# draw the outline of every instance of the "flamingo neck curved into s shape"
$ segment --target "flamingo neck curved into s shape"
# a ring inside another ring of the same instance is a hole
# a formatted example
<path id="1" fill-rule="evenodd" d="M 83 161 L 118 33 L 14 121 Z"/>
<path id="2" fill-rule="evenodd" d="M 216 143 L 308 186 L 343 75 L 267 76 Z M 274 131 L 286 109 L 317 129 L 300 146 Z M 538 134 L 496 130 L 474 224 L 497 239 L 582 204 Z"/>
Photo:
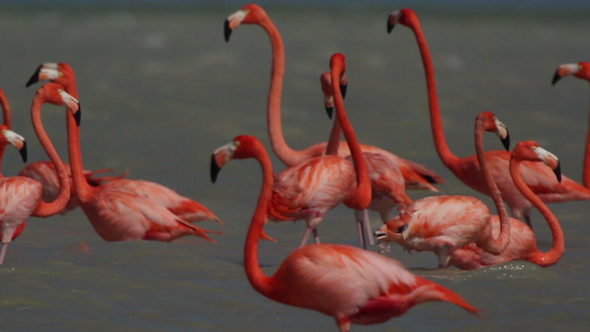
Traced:
<path id="1" fill-rule="evenodd" d="M 552 233 L 553 245 L 549 252 L 544 253 L 537 250 L 532 253 L 529 261 L 539 265 L 543 267 L 555 264 L 561 257 L 565 250 L 565 245 L 564 234 L 559 222 L 559 221 L 551 211 L 531 189 L 526 184 L 523 180 L 519 171 L 520 161 L 513 152 L 510 162 L 510 172 L 513 180 L 516 186 L 521 192 L 543 216 L 546 220 Z"/>
<path id="2" fill-rule="evenodd" d="M 33 212 L 32 216 L 41 217 L 46 217 L 51 216 L 60 212 L 64 209 L 68 202 L 71 194 L 70 189 L 69 177 L 62 161 L 47 134 L 43 126 L 41 118 L 41 108 L 45 101 L 41 95 L 37 95 L 32 103 L 31 114 L 33 126 L 41 144 L 50 158 L 54 165 L 59 181 L 60 188 L 58 197 L 52 203 L 47 203 L 41 200 L 39 204 Z"/>
<path id="3" fill-rule="evenodd" d="M 271 200 L 274 181 L 274 175 L 271 160 L 260 141 L 256 140 L 257 144 L 251 150 L 253 153 L 252 157 L 258 160 L 262 168 L 263 182 L 260 196 L 248 232 L 245 247 L 245 254 L 244 258 L 246 274 L 253 288 L 265 296 L 270 297 L 273 289 L 273 284 L 272 279 L 264 274 L 259 265 L 258 252 L 260 234 L 266 219 L 267 207 Z"/>

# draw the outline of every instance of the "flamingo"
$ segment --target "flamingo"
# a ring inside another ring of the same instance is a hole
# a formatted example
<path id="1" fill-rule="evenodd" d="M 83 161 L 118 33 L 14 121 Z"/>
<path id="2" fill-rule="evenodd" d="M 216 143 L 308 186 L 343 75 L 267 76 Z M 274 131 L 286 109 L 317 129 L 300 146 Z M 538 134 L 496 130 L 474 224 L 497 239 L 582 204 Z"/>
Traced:
<path id="1" fill-rule="evenodd" d="M 343 202 L 349 207 L 358 210 L 363 210 L 370 204 L 370 181 L 365 160 L 362 155 L 355 133 L 346 115 L 339 86 L 334 91 L 337 115 L 347 141 L 351 146 L 353 164 L 345 158 L 334 155 L 326 155 L 313 158 L 291 167 L 276 175 L 271 202 L 268 207 L 268 218 L 276 220 L 302 219 L 306 221 L 307 227 L 299 247 L 305 246 L 309 237 L 313 232 L 316 244 L 320 242 L 317 227 L 328 211 Z M 331 62 L 333 80 L 338 81 L 345 76 L 345 60 L 343 55 L 339 54 L 334 56 L 338 59 Z M 354 183 L 358 176 L 367 182 L 359 182 L 359 189 Z M 362 233 L 363 227 L 359 224 L 359 229 L 361 244 L 364 245 Z M 263 232 L 262 237 L 267 239 L 267 235 Z"/>
<path id="2" fill-rule="evenodd" d="M 340 331 L 349 332 L 351 323 L 366 325 L 382 323 L 394 317 L 400 316 L 417 304 L 433 301 L 444 301 L 456 304 L 471 313 L 477 315 L 479 310 L 468 303 L 457 294 L 446 288 L 409 272 L 398 262 L 375 253 L 345 245 L 311 244 L 293 251 L 283 262 L 273 276 L 267 277 L 259 266 L 258 253 L 259 238 L 267 217 L 267 211 L 274 195 L 274 179 L 272 166 L 269 155 L 261 142 L 253 136 L 242 135 L 236 137 L 232 142 L 216 150 L 212 157 L 211 176 L 215 178 L 222 167 L 232 159 L 256 158 L 261 165 L 263 176 L 263 183 L 256 210 L 251 222 L 246 241 L 244 258 L 246 274 L 250 283 L 255 290 L 272 300 L 296 307 L 311 309 L 335 318 Z"/>
<path id="3" fill-rule="evenodd" d="M 211 211 L 203 205 L 187 197 L 180 195 L 175 191 L 169 188 L 154 182 L 142 180 L 128 179 L 122 179 L 126 174 L 115 177 L 94 178 L 94 183 L 90 182 L 89 185 L 99 184 L 105 180 L 109 180 L 109 182 L 102 184 L 103 188 L 110 187 L 110 190 L 124 191 L 138 195 L 151 200 L 165 207 L 184 221 L 193 222 L 197 222 L 209 220 L 215 221 L 223 225 L 225 224 Z M 65 87 L 66 92 L 70 93 L 74 98 L 78 98 L 76 79 L 75 73 L 72 67 L 66 63 L 45 63 L 39 66 L 27 83 L 27 87 L 39 81 L 43 81 L 47 80 L 61 84 Z M 78 142 L 71 143 L 78 145 Z"/>
<path id="4" fill-rule="evenodd" d="M 576 64 L 563 64 L 559 66 L 554 75 L 552 80 L 552 84 L 555 85 L 561 78 L 566 76 L 573 75 L 573 76 L 590 82 L 590 63 L 586 62 L 580 62 Z M 585 188 L 590 188 L 590 132 L 589 132 L 586 144 L 586 153 L 585 151 L 583 178 Z"/>
<path id="5" fill-rule="evenodd" d="M 527 186 L 519 172 L 519 166 L 522 160 L 535 161 L 542 161 L 554 170 L 556 177 L 560 179 L 560 172 L 559 161 L 556 156 L 540 147 L 538 143 L 531 141 L 519 142 L 513 151 L 510 163 L 510 171 L 517 187 L 543 215 L 547 221 L 552 232 L 553 242 L 552 248 L 546 253 L 540 251 L 537 246 L 537 241 L 532 229 L 516 219 L 510 218 L 512 225 L 509 244 L 500 255 L 492 255 L 480 249 L 473 243 L 458 250 L 451 256 L 450 264 L 462 269 L 475 269 L 516 260 L 524 260 L 538 265 L 542 267 L 546 267 L 557 263 L 564 253 L 565 249 L 564 235 L 558 219 L 534 192 Z M 494 234 L 499 233 L 498 216 L 493 216 Z"/>
<path id="6" fill-rule="evenodd" d="M 433 65 L 429 49 L 417 16 L 410 8 L 391 13 L 388 19 L 387 29 L 390 33 L 397 23 L 408 27 L 414 32 L 419 46 L 426 75 L 432 130 L 436 149 L 444 165 L 463 182 L 473 189 L 483 194 L 490 196 L 490 192 L 487 187 L 481 172 L 477 159 L 474 155 L 462 158 L 455 156 L 450 150 L 446 142 L 443 129 L 437 92 Z M 554 203 L 575 200 L 590 200 L 590 190 L 563 175 L 561 183 L 557 182 L 552 172 L 542 165 L 524 160 L 521 170 L 525 183 L 545 202 Z M 510 176 L 508 167 L 510 156 L 509 151 L 487 151 L 485 155 L 491 171 L 503 198 L 511 209 L 512 215 L 516 218 L 525 220 L 528 226 L 532 227 L 530 219 L 531 204 L 516 187 Z"/>
<path id="7" fill-rule="evenodd" d="M 285 53 L 282 39 L 277 29 L 263 8 L 255 4 L 249 4 L 227 18 L 224 25 L 225 40 L 229 41 L 232 32 L 239 24 L 257 24 L 266 30 L 270 38 L 272 46 L 273 58 L 271 84 L 268 99 L 267 113 L 269 134 L 273 150 L 282 162 L 287 166 L 293 166 L 313 157 L 324 155 L 326 151 L 327 142 L 319 143 L 300 151 L 294 150 L 288 146 L 283 136 L 281 120 L 281 97 L 285 67 Z M 392 161 L 402 172 L 408 189 L 425 189 L 435 191 L 439 191 L 433 184 L 441 184 L 445 181 L 429 168 L 414 162 L 403 159 L 383 149 L 367 145 L 361 145 L 361 151 L 381 154 Z M 343 142 L 338 146 L 338 156 L 346 157 L 351 154 L 347 144 Z"/>
<path id="8" fill-rule="evenodd" d="M 8 244 L 22 232 L 26 224 L 26 218 L 30 216 L 47 217 L 60 212 L 66 205 L 69 199 L 70 191 L 66 170 L 60 158 L 43 127 L 40 111 L 43 104 L 48 102 L 58 105 L 64 105 L 70 111 L 79 115 L 79 108 L 72 108 L 71 100 L 63 93 L 57 90 L 52 94 L 46 94 L 44 90 L 40 90 L 35 96 L 31 110 L 33 126 L 41 144 L 54 164 L 59 178 L 60 191 L 58 197 L 51 203 L 42 202 L 42 184 L 28 177 L 19 176 L 0 178 L 0 202 L 1 206 L 0 219 L 2 226 L 2 247 L 0 251 L 0 265 L 4 260 Z M 9 108 L 4 107 L 5 124 L 0 126 L 0 161 L 5 148 L 9 142 L 20 150 L 23 159 L 26 163 L 26 145 L 23 137 L 9 130 L 6 124 L 11 125 Z"/>
<path id="9" fill-rule="evenodd" d="M 367 209 L 379 212 L 383 223 L 389 220 L 392 209 L 397 206 L 404 207 L 412 203 L 412 200 L 406 195 L 404 179 L 399 168 L 383 155 L 375 153 L 364 152 L 363 155 L 366 160 L 372 188 L 371 199 L 371 203 Z M 324 104 L 329 117 L 332 117 L 334 101 L 331 77 L 331 72 L 326 72 L 321 75 L 320 80 L 324 97 Z M 356 219 L 359 224 L 359 233 L 361 245 L 366 249 L 365 236 L 367 236 L 371 245 L 374 245 L 367 210 L 361 211 L 355 210 Z M 341 128 L 338 119 L 335 119 L 328 143 L 327 148 L 326 155 L 337 155 L 337 150 L 340 142 Z M 340 87 L 346 86 L 347 81 L 343 81 Z"/>
<path id="10" fill-rule="evenodd" d="M 416 201 L 401 212 L 399 216 L 390 220 L 376 233 L 379 241 L 395 241 L 402 245 L 406 250 L 429 251 L 434 251 L 439 259 L 439 267 L 448 267 L 450 259 L 454 252 L 467 244 L 476 243 L 478 247 L 494 255 L 501 254 L 508 244 L 510 237 L 511 224 L 500 194 L 488 165 L 488 161 L 484 156 L 483 137 L 485 131 L 494 132 L 508 145 L 509 137 L 505 126 L 490 112 L 482 112 L 476 117 L 475 134 L 475 142 L 478 159 L 482 166 L 482 172 L 493 198 L 500 217 L 501 231 L 497 238 L 493 237 L 489 209 L 482 201 L 471 196 L 436 196 L 424 198 Z"/>
<path id="11" fill-rule="evenodd" d="M 99 235 L 106 241 L 125 241 L 141 239 L 169 242 L 186 235 L 194 235 L 213 242 L 206 234 L 215 233 L 193 225 L 174 214 L 161 204 L 136 194 L 115 189 L 108 185 L 90 186 L 84 176 L 83 165 L 79 140 L 79 116 L 76 120 L 72 114 L 67 114 L 67 122 L 69 153 L 74 185 L 78 198 L 80 206 Z M 45 94 L 57 94 L 64 87 L 57 83 L 47 83 L 39 89 Z M 61 95 L 65 96 L 73 104 L 72 109 L 79 109 L 79 102 L 65 91 L 61 91 Z"/>

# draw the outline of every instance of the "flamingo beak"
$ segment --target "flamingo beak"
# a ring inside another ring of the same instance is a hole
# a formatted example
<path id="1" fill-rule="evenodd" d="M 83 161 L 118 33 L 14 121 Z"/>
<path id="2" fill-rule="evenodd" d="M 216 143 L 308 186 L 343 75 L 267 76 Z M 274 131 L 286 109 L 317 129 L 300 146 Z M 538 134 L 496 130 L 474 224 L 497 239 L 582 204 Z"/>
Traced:
<path id="1" fill-rule="evenodd" d="M 330 107 L 326 106 L 325 109 L 329 118 L 332 119 L 333 117 L 333 107 Z"/>
<path id="2" fill-rule="evenodd" d="M 27 148 L 26 141 L 23 141 L 22 147 L 19 150 L 19 152 L 24 163 L 28 162 L 27 161 Z"/>
<path id="3" fill-rule="evenodd" d="M 233 30 L 230 26 L 230 23 L 228 19 L 226 19 L 224 23 L 224 37 L 226 42 L 229 42 L 230 37 Z"/>
<path id="4" fill-rule="evenodd" d="M 375 235 L 377 240 L 380 240 L 385 238 L 386 237 L 386 233 L 385 232 L 381 230 L 376 230 L 378 231 L 374 231 L 374 235 Z"/>
<path id="5" fill-rule="evenodd" d="M 555 169 L 553 169 L 553 170 L 559 182 L 561 183 L 562 178 L 561 173 L 561 168 L 559 160 Z"/>
<path id="6" fill-rule="evenodd" d="M 343 99 L 347 98 L 346 97 L 347 87 L 348 86 L 347 83 L 339 86 L 341 87 L 340 88 Z"/>
<path id="7" fill-rule="evenodd" d="M 387 32 L 390 34 L 391 33 L 395 26 L 395 23 L 394 25 L 388 17 L 387 26 Z"/>
<path id="8" fill-rule="evenodd" d="M 211 162 L 210 167 L 210 176 L 212 183 L 215 183 L 217 179 L 217 177 L 221 169 L 221 168 L 217 163 L 215 154 L 212 154 Z"/>
<path id="9" fill-rule="evenodd" d="M 18 149 L 24 163 L 28 162 L 27 161 L 27 151 L 26 142 L 25 138 L 18 134 L 10 130 L 3 130 L 2 133 L 5 137 L 8 142 L 13 145 Z"/>
<path id="10" fill-rule="evenodd" d="M 26 87 L 28 87 L 38 82 L 39 80 L 39 75 L 43 65 L 39 65 L 35 72 L 30 78 L 26 84 Z"/>
<path id="11" fill-rule="evenodd" d="M 495 119 L 495 123 L 497 128 L 497 132 L 496 133 L 501 140 L 502 144 L 508 152 L 510 148 L 510 138 L 508 130 L 505 125 L 501 122 L 499 120 Z"/>
<path id="12" fill-rule="evenodd" d="M 559 68 L 555 73 L 552 80 L 552 85 L 555 85 L 562 77 L 563 76 L 559 75 Z"/>

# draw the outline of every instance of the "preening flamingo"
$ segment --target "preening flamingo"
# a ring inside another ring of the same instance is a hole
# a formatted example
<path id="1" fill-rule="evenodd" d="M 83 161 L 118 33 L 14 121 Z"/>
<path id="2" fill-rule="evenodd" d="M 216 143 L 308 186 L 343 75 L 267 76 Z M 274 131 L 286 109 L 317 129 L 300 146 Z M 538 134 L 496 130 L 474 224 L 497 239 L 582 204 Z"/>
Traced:
<path id="1" fill-rule="evenodd" d="M 1 208 L 0 219 L 2 223 L 2 248 L 0 252 L 0 265 L 3 262 L 8 245 L 12 239 L 16 238 L 24 228 L 28 216 L 47 217 L 59 213 L 67 204 L 70 194 L 70 187 L 65 167 L 45 131 L 41 119 L 41 106 L 46 102 L 65 106 L 69 111 L 79 114 L 79 108 L 73 108 L 72 101 L 65 92 L 57 90 L 49 95 L 45 89 L 41 89 L 36 94 L 32 104 L 31 113 L 34 129 L 43 147 L 56 168 L 59 179 L 60 189 L 58 197 L 50 203 L 42 202 L 42 184 L 28 177 L 17 176 L 0 179 L 0 200 Z M 26 161 L 26 151 L 24 138 L 9 130 L 3 124 L 0 140 L 0 158 L 6 145 L 10 143 L 16 146 L 21 152 L 24 161 Z"/>
<path id="2" fill-rule="evenodd" d="M 103 182 L 102 180 L 109 180 L 109 182 L 102 184 L 103 188 L 109 187 L 109 190 L 117 190 L 135 194 L 151 200 L 165 207 L 184 221 L 195 222 L 210 220 L 215 221 L 223 225 L 224 224 L 216 215 L 203 205 L 187 197 L 180 195 L 175 191 L 169 188 L 154 182 L 142 180 L 128 179 L 122 179 L 126 174 L 116 177 L 91 178 L 95 181 L 88 184 L 92 185 L 99 184 Z M 44 63 L 38 67 L 36 71 L 26 84 L 29 86 L 39 81 L 47 80 L 61 84 L 65 87 L 66 92 L 70 93 L 74 98 L 78 98 L 78 94 L 75 73 L 72 67 L 66 63 Z M 77 142 L 72 142 L 72 144 L 80 144 Z"/>
<path id="3" fill-rule="evenodd" d="M 590 63 L 586 62 L 580 62 L 576 64 L 563 64 L 559 66 L 555 73 L 553 77 L 552 84 L 554 85 L 563 77 L 570 75 L 588 81 L 590 84 Z M 587 138 L 583 170 L 583 178 L 584 184 L 586 188 L 590 188 L 590 129 Z"/>
<path id="4" fill-rule="evenodd" d="M 246 274 L 253 288 L 264 296 L 281 303 L 298 307 L 312 309 L 333 317 L 342 332 L 350 331 L 350 323 L 366 325 L 385 322 L 394 317 L 400 316 L 417 304 L 432 301 L 445 301 L 453 303 L 476 315 L 479 310 L 469 304 L 457 294 L 446 288 L 409 272 L 397 261 L 384 257 L 376 253 L 343 245 L 313 244 L 305 246 L 294 251 L 286 258 L 273 276 L 269 277 L 264 274 L 259 265 L 258 254 L 259 237 L 266 221 L 267 211 L 274 195 L 273 183 L 274 179 L 271 161 L 262 143 L 255 137 L 243 135 L 237 137 L 230 143 L 216 150 L 213 156 L 211 166 L 212 178 L 216 178 L 218 171 L 231 159 L 256 158 L 261 165 L 263 176 L 262 190 L 258 202 L 247 236 L 244 257 Z"/>
<path id="5" fill-rule="evenodd" d="M 327 142 L 319 143 L 299 151 L 289 147 L 284 139 L 281 118 L 281 97 L 285 67 L 285 53 L 282 38 L 271 19 L 261 7 L 255 4 L 249 4 L 227 18 L 224 25 L 224 34 L 227 42 L 233 30 L 240 24 L 256 24 L 265 29 L 271 39 L 273 58 L 271 80 L 267 109 L 268 127 L 272 148 L 281 161 L 288 166 L 293 166 L 311 158 L 325 154 Z M 402 172 L 408 189 L 425 189 L 435 191 L 439 191 L 433 184 L 444 183 L 443 179 L 430 169 L 420 164 L 403 159 L 385 150 L 373 146 L 361 145 L 361 151 L 381 154 L 391 160 Z M 346 157 L 351 154 L 347 144 L 343 141 L 338 148 L 338 156 Z"/>
<path id="6" fill-rule="evenodd" d="M 493 236 L 490 210 L 482 201 L 471 196 L 436 196 L 424 198 L 416 201 L 401 212 L 399 216 L 387 222 L 375 235 L 382 241 L 394 241 L 403 246 L 406 250 L 432 251 L 439 257 L 439 267 L 449 267 L 449 260 L 455 251 L 468 244 L 473 243 L 491 254 L 498 255 L 505 249 L 509 241 L 511 225 L 499 191 L 488 167 L 488 162 L 484 155 L 483 137 L 485 132 L 494 132 L 505 142 L 509 141 L 508 132 L 503 124 L 491 112 L 482 112 L 476 117 L 475 132 L 475 145 L 479 162 L 482 166 L 483 175 L 500 216 L 501 224 L 501 231 L 497 239 Z"/>
<path id="7" fill-rule="evenodd" d="M 80 205 L 82 209 L 99 235 L 106 241 L 123 241 L 143 239 L 169 242 L 186 235 L 195 235 L 213 241 L 206 235 L 211 232 L 191 224 L 172 213 L 165 207 L 154 201 L 135 194 L 111 188 L 107 185 L 90 186 L 84 177 L 81 151 L 79 141 L 79 131 L 78 122 L 72 114 L 68 113 L 67 118 L 68 140 L 70 159 L 74 184 Z M 47 94 L 57 94 L 63 87 L 57 83 L 47 83 L 39 89 Z M 80 109 L 77 100 L 62 90 L 60 94 L 66 96 L 72 103 L 72 109 Z"/>
<path id="8" fill-rule="evenodd" d="M 516 260 L 524 260 L 545 267 L 556 264 L 565 252 L 565 240 L 559 221 L 537 195 L 526 185 L 519 171 L 519 166 L 523 160 L 542 162 L 554 170 L 556 177 L 560 179 L 560 172 L 559 161 L 556 156 L 543 149 L 534 140 L 533 141 L 519 142 L 513 151 L 510 163 L 510 171 L 517 187 L 523 194 L 538 209 L 548 222 L 553 238 L 553 244 L 551 249 L 545 253 L 538 250 L 536 237 L 531 229 L 523 223 L 513 218 L 509 218 L 512 225 L 509 244 L 500 255 L 492 255 L 478 248 L 474 243 L 455 251 L 450 260 L 450 264 L 462 269 L 474 269 Z M 494 234 L 499 232 L 498 216 L 493 216 Z"/>
<path id="9" fill-rule="evenodd" d="M 371 203 L 368 210 L 378 211 L 384 224 L 389 219 L 391 212 L 395 207 L 405 207 L 413 202 L 407 195 L 405 191 L 405 185 L 403 176 L 401 172 L 393 162 L 380 154 L 365 152 L 363 155 L 367 164 L 372 189 L 371 196 Z M 374 244 L 367 210 L 360 211 L 355 209 L 355 215 L 359 229 L 359 236 L 362 247 L 366 248 L 365 236 L 371 245 Z M 334 100 L 331 76 L 331 72 L 327 72 L 321 75 L 320 80 L 324 97 L 324 105 L 329 116 L 331 117 L 334 105 Z M 336 155 L 340 141 L 341 129 L 339 121 L 337 117 L 334 122 L 327 148 L 326 155 Z M 346 86 L 345 76 L 343 76 L 344 80 L 341 80 L 340 87 Z"/>
<path id="10" fill-rule="evenodd" d="M 306 220 L 307 226 L 300 247 L 305 245 L 310 234 L 313 233 L 316 243 L 320 243 L 317 227 L 329 210 L 344 202 L 348 207 L 359 210 L 363 210 L 369 205 L 371 186 L 366 164 L 353 129 L 346 115 L 339 86 L 334 91 L 337 116 L 340 122 L 347 141 L 351 146 L 353 164 L 348 160 L 340 156 L 328 155 L 313 158 L 291 167 L 276 175 L 271 202 L 268 206 L 268 219 L 280 221 L 288 218 Z M 338 55 L 336 60 L 331 61 L 333 79 L 338 82 L 345 73 L 344 56 Z M 356 187 L 355 182 L 357 178 L 365 179 Z M 223 159 L 225 155 L 216 153 L 219 159 Z M 363 231 L 361 226 L 358 231 Z M 265 232 L 261 236 L 266 237 Z"/>
<path id="11" fill-rule="evenodd" d="M 388 33 L 399 23 L 408 27 L 414 32 L 419 46 L 426 75 L 431 122 L 434 141 L 436 149 L 444 165 L 450 170 L 463 182 L 478 192 L 490 196 L 490 193 L 482 176 L 476 156 L 471 156 L 460 158 L 454 155 L 450 150 L 445 139 L 436 87 L 434 69 L 429 49 L 417 16 L 410 8 L 391 13 L 388 19 Z M 563 175 L 561 183 L 557 182 L 551 171 L 538 163 L 524 161 L 521 170 L 524 181 L 544 202 L 553 203 L 575 200 L 590 200 L 590 190 Z M 504 200 L 509 206 L 514 217 L 525 221 L 531 227 L 530 216 L 532 205 L 520 192 L 514 184 L 509 173 L 509 165 L 510 153 L 506 151 L 486 151 L 486 159 L 495 180 Z"/>

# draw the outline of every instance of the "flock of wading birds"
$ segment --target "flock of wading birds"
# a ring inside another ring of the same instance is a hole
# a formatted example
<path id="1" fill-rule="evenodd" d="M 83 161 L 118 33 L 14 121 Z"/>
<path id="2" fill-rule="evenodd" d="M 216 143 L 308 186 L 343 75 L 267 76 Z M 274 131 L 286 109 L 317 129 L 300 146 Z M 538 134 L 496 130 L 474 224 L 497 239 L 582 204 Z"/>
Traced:
<path id="1" fill-rule="evenodd" d="M 259 6 L 250 4 L 228 17 L 225 23 L 225 40 L 241 24 L 257 24 L 264 28 L 271 39 L 273 58 L 270 92 L 268 102 L 269 133 L 274 152 L 289 168 L 275 175 L 266 148 L 254 136 L 242 135 L 213 152 L 210 177 L 215 180 L 221 168 L 232 159 L 257 158 L 263 170 L 263 186 L 247 236 L 245 250 L 245 270 L 250 283 L 259 292 L 277 302 L 315 310 L 334 317 L 341 331 L 349 331 L 351 324 L 375 324 L 403 314 L 416 304 L 431 301 L 451 302 L 476 315 L 480 312 L 451 290 L 409 272 L 398 262 L 377 253 L 345 245 L 319 244 L 318 226 L 329 210 L 342 203 L 355 210 L 361 246 L 373 241 L 367 210 L 379 211 L 384 225 L 374 233 L 381 242 L 395 241 L 407 250 L 434 251 L 441 267 L 454 266 L 463 269 L 474 269 L 514 260 L 525 260 L 545 267 L 556 263 L 565 251 L 564 236 L 558 220 L 544 203 L 590 199 L 590 155 L 587 151 L 583 186 L 561 175 L 558 158 L 533 141 L 519 142 L 513 151 L 483 151 L 483 136 L 486 131 L 497 133 L 507 150 L 510 144 L 507 128 L 490 112 L 480 112 L 475 121 L 476 155 L 462 158 L 455 157 L 446 144 L 436 91 L 434 70 L 426 41 L 415 13 L 409 9 L 393 12 L 388 19 L 388 33 L 399 23 L 415 32 L 426 73 L 432 130 L 437 151 L 443 162 L 455 175 L 472 188 L 493 198 L 499 215 L 493 215 L 483 202 L 471 196 L 432 196 L 413 202 L 405 193 L 406 188 L 438 191 L 435 185 L 445 181 L 427 167 L 403 159 L 379 148 L 360 144 L 346 115 L 343 101 L 347 81 L 344 55 L 335 53 L 330 60 L 330 71 L 321 76 L 326 109 L 330 115 L 335 107 L 336 117 L 329 141 L 298 151 L 289 148 L 282 135 L 280 108 L 285 59 L 282 39 L 266 12 Z M 87 171 L 83 168 L 79 138 L 80 108 L 74 71 L 67 63 L 45 63 L 39 67 L 26 86 L 45 80 L 51 81 L 40 88 L 34 97 L 31 112 L 34 129 L 52 162 L 36 162 L 26 167 L 18 176 L 2 178 L 0 192 L 2 235 L 1 263 L 4 259 L 9 242 L 21 233 L 29 216 L 46 217 L 80 206 L 100 236 L 106 241 L 153 240 L 168 242 L 185 235 L 194 235 L 210 240 L 208 231 L 191 223 L 206 220 L 222 221 L 204 206 L 156 183 L 117 176 L 95 176 L 109 170 Z M 266 221 L 306 220 L 307 228 L 299 248 L 288 256 L 273 276 L 267 277 L 259 266 L 257 250 L 260 238 L 274 241 L 262 229 Z M 66 106 L 70 166 L 62 162 L 43 128 L 40 111 L 44 102 Z M 529 215 L 532 207 L 537 208 L 547 221 L 553 235 L 553 246 L 547 254 L 538 250 Z M 26 160 L 25 138 L 11 131 L 10 109 L 2 92 L 3 117 L 0 156 L 9 143 L 15 146 Z M 590 63 L 560 65 L 553 79 L 554 84 L 563 76 L 572 75 L 590 81 Z M 390 220 L 390 212 L 398 206 L 400 214 Z M 503 201 L 508 204 L 514 217 L 508 217 Z M 312 233 L 317 244 L 305 245 Z M 342 130 L 347 142 L 339 142 Z"/>

